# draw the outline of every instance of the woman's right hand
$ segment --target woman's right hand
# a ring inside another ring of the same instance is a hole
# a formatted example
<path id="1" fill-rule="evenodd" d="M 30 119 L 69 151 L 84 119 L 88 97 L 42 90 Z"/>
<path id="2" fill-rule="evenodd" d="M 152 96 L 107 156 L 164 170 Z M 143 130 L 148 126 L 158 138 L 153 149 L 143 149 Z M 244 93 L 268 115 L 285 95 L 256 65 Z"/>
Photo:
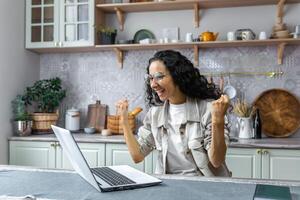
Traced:
<path id="1" fill-rule="evenodd" d="M 122 100 L 119 100 L 116 104 L 117 111 L 117 115 L 120 115 L 120 122 L 123 126 L 124 125 L 128 124 L 128 100 L 126 99 Z"/>

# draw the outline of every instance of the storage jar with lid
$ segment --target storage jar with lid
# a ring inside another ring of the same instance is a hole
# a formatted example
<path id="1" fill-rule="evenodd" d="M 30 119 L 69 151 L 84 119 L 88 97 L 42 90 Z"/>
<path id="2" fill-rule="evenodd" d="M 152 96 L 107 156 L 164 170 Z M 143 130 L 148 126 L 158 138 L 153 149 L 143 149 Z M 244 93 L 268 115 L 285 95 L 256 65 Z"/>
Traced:
<path id="1" fill-rule="evenodd" d="M 80 128 L 80 112 L 79 110 L 75 108 L 71 108 L 66 111 L 65 122 L 65 128 L 71 131 L 78 131 Z"/>

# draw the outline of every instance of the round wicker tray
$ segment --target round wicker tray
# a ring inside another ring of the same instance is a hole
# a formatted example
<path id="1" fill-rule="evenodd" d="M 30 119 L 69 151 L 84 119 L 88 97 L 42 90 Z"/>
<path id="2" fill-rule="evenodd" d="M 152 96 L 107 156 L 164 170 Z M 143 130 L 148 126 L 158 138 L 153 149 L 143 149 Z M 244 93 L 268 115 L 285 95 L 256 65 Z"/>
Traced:
<path id="1" fill-rule="evenodd" d="M 288 91 L 281 89 L 271 89 L 264 92 L 257 97 L 253 104 L 255 106 L 259 109 L 262 122 L 262 129 L 265 135 L 272 137 L 287 137 L 293 134 L 297 131 L 300 126 L 300 103 L 296 97 Z"/>

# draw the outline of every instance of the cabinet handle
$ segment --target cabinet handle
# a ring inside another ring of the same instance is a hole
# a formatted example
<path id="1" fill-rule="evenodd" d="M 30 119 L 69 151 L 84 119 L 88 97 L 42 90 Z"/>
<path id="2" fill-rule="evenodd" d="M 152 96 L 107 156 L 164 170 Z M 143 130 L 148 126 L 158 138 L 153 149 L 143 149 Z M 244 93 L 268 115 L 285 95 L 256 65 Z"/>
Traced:
<path id="1" fill-rule="evenodd" d="M 263 154 L 267 154 L 270 153 L 266 150 L 263 150 L 262 152 Z"/>
<path id="2" fill-rule="evenodd" d="M 257 149 L 256 152 L 257 154 L 261 154 L 262 153 L 261 149 Z"/>
<path id="3" fill-rule="evenodd" d="M 57 142 L 56 147 L 60 147 L 60 144 L 58 143 Z"/>
<path id="4" fill-rule="evenodd" d="M 64 44 L 60 41 L 58 44 L 59 47 L 62 47 L 63 45 Z"/>
<path id="5" fill-rule="evenodd" d="M 51 147 L 55 147 L 56 146 L 55 143 L 51 143 L 50 145 Z"/>

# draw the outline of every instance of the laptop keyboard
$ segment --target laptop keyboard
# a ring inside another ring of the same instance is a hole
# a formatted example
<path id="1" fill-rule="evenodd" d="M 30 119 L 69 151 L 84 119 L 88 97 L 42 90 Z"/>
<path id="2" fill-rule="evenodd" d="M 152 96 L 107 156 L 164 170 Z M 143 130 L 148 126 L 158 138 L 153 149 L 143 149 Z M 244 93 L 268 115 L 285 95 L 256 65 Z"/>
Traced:
<path id="1" fill-rule="evenodd" d="M 113 186 L 124 185 L 132 184 L 136 183 L 123 175 L 113 170 L 108 167 L 102 167 L 100 168 L 92 168 L 91 171 L 102 179 L 110 185 Z"/>

